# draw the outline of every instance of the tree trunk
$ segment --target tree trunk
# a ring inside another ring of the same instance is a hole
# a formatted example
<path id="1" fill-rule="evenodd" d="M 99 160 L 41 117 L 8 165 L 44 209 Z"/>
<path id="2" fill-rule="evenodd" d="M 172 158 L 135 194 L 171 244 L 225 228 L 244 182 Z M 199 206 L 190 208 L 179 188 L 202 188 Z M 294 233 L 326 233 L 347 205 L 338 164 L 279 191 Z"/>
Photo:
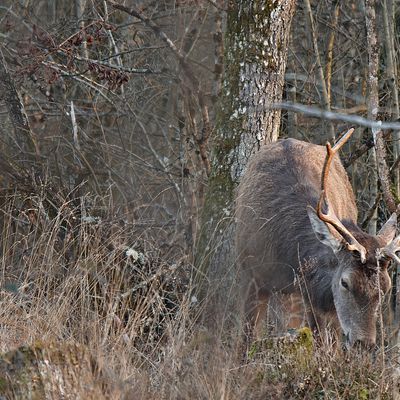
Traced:
<path id="1" fill-rule="evenodd" d="M 234 190 L 250 156 L 258 150 L 261 145 L 277 140 L 280 126 L 281 110 L 272 110 L 269 105 L 282 101 L 288 42 L 291 22 L 295 7 L 295 0 L 260 1 L 246 0 L 229 1 L 226 32 L 224 40 L 225 58 L 224 80 L 217 120 L 216 132 L 214 136 L 212 166 L 202 218 L 202 225 L 196 253 L 196 264 L 202 277 L 209 275 L 214 284 L 219 279 L 226 287 L 234 276 L 232 265 L 234 265 L 233 236 L 234 231 L 233 214 Z"/>
<path id="2" fill-rule="evenodd" d="M 365 0 L 365 12 L 367 36 L 368 58 L 368 118 L 376 121 L 379 107 L 378 78 L 379 54 L 379 49 L 377 45 L 376 25 L 375 4 L 375 0 Z M 378 194 L 378 176 L 376 170 L 377 163 L 375 146 L 370 150 L 370 159 L 371 169 L 373 172 L 370 178 L 370 194 L 371 198 L 370 203 L 372 207 Z M 370 234 L 375 235 L 377 230 L 377 209 L 376 209 L 373 216 L 370 221 L 368 229 Z M 373 132 L 374 138 L 380 133 L 377 131 Z"/>

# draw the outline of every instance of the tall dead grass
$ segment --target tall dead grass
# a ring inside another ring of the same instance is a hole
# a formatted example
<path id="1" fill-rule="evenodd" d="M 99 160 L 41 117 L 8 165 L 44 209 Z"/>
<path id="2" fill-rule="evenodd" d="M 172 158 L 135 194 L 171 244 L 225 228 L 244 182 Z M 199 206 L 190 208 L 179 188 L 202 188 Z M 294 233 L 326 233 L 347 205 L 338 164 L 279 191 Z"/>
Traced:
<path id="1" fill-rule="evenodd" d="M 66 201 L 57 214 L 50 218 L 43 209 L 43 199 L 10 196 L 4 205 L 2 218 L 1 259 L 0 351 L 6 352 L 21 346 L 62 347 L 67 343 L 84 347 L 95 360 L 102 377 L 98 384 L 105 398 L 126 399 L 395 399 L 399 388 L 393 373 L 397 366 L 394 357 L 395 349 L 384 349 L 385 354 L 374 357 L 356 352 L 345 352 L 331 346 L 317 346 L 305 330 L 280 338 L 269 335 L 261 342 L 245 347 L 239 324 L 232 330 L 232 319 L 225 315 L 217 318 L 215 330 L 203 322 L 201 316 L 207 300 L 199 301 L 192 292 L 192 267 L 180 247 L 161 249 L 157 242 L 158 236 L 170 234 L 165 230 L 154 231 L 138 229 L 134 222 L 113 215 L 109 208 L 97 207 L 94 199 L 87 199 L 76 207 Z"/>

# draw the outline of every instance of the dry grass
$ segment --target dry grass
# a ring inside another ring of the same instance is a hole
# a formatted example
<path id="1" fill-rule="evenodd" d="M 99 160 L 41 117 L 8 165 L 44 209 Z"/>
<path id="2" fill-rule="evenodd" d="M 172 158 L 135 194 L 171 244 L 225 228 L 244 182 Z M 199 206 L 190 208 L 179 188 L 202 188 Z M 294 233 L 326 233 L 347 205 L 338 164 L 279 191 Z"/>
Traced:
<path id="1" fill-rule="evenodd" d="M 278 340 L 270 337 L 245 349 L 240 330 L 221 326 L 211 329 L 201 322 L 200 316 L 204 305 L 193 300 L 191 289 L 192 269 L 181 249 L 160 250 L 154 232 L 137 230 L 133 224 L 114 219 L 102 210 L 96 218 L 82 207 L 72 210 L 67 202 L 53 218 L 46 217 L 38 199 L 30 199 L 30 215 L 19 206 L 20 199 L 10 198 L 5 205 L 2 223 L 0 336 L 0 351 L 6 352 L 21 346 L 37 349 L 63 349 L 67 343 L 85 349 L 96 364 L 96 371 L 81 376 L 93 385 L 93 376 L 101 377 L 93 393 L 101 391 L 106 398 L 139 399 L 393 399 L 397 390 L 393 375 L 394 364 L 389 359 L 393 352 L 373 358 L 357 353 L 345 353 L 330 346 L 316 346 L 305 330 Z M 230 321 L 224 316 L 216 320 Z"/>

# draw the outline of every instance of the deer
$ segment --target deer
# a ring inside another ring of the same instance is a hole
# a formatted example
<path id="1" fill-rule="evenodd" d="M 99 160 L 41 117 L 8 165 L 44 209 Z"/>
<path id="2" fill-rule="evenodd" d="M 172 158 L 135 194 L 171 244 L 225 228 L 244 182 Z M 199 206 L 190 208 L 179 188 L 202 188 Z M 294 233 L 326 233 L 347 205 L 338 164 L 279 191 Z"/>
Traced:
<path id="1" fill-rule="evenodd" d="M 388 271 L 390 260 L 400 261 L 396 253 L 400 250 L 400 235 L 396 237 L 397 216 L 394 212 L 376 235 L 367 234 L 357 225 L 358 213 L 355 197 L 347 174 L 340 160 L 338 153 L 354 131 L 353 127 L 345 133 L 332 148 L 329 142 L 325 147 L 290 138 L 265 145 L 251 158 L 238 186 L 236 198 L 236 254 L 244 280 L 245 312 L 257 339 L 261 337 L 269 300 L 272 293 L 289 294 L 301 291 L 307 305 L 309 326 L 314 332 L 327 332 L 328 321 L 332 321 L 338 332 L 342 331 L 348 347 L 359 346 L 370 349 L 376 346 L 378 308 L 383 298 L 391 288 L 391 281 Z"/>

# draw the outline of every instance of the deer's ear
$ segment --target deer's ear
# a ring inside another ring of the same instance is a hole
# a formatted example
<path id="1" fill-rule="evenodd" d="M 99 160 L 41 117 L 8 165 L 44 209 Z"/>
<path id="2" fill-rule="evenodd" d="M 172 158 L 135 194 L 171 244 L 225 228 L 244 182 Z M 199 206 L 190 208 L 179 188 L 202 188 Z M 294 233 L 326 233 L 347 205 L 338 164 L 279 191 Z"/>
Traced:
<path id="1" fill-rule="evenodd" d="M 340 235 L 336 232 L 331 231 L 326 223 L 319 219 L 315 211 L 312 207 L 308 206 L 307 211 L 312 227 L 318 239 L 324 244 L 332 249 L 335 254 L 342 248 L 342 239 Z"/>
<path id="2" fill-rule="evenodd" d="M 383 246 L 387 246 L 390 242 L 391 243 L 395 236 L 397 227 L 397 217 L 396 213 L 393 213 L 389 219 L 387 221 L 382 227 L 377 235 L 383 244 Z"/>

